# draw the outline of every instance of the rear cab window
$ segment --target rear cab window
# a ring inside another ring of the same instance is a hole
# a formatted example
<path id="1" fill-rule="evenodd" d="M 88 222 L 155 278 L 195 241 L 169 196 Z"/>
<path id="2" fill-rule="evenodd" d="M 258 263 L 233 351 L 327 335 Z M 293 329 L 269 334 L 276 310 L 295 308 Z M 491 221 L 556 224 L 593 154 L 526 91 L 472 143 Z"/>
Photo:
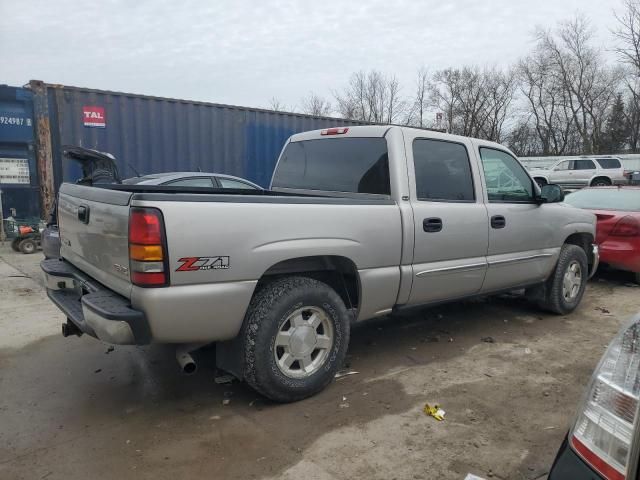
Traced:
<path id="1" fill-rule="evenodd" d="M 352 137 L 350 138 L 327 138 L 298 141 L 287 144 L 279 160 L 272 182 L 272 188 L 281 188 L 333 192 L 370 194 L 390 196 L 390 179 L 387 143 L 385 138 L 363 137 Z"/>
<path id="2" fill-rule="evenodd" d="M 600 167 L 604 169 L 617 169 L 621 168 L 621 164 L 619 160 L 616 158 L 598 158 L 596 160 Z"/>

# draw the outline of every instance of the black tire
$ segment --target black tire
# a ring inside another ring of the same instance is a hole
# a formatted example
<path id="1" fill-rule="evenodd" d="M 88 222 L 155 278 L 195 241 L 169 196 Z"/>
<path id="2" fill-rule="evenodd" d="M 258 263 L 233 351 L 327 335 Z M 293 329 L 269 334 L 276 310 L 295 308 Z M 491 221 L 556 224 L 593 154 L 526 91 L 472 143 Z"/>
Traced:
<path id="1" fill-rule="evenodd" d="M 549 183 L 544 179 L 542 178 L 535 178 L 535 180 L 539 187 L 541 188 Z"/>
<path id="2" fill-rule="evenodd" d="M 350 331 L 349 315 L 341 298 L 331 287 L 317 280 L 305 277 L 285 277 L 268 284 L 255 295 L 250 304 L 243 329 L 244 355 L 244 379 L 252 387 L 267 398 L 279 402 L 294 402 L 311 396 L 323 390 L 333 379 L 337 371 L 342 366 L 347 353 Z M 284 374 L 276 360 L 277 351 L 276 336 L 294 312 L 304 307 L 320 308 L 325 314 L 325 318 L 332 328 L 333 341 L 324 354 L 324 359 L 316 371 L 303 378 L 293 378 Z"/>
<path id="3" fill-rule="evenodd" d="M 640 285 L 640 272 L 635 272 L 634 275 L 634 279 L 635 283 Z"/>
<path id="4" fill-rule="evenodd" d="M 19 250 L 24 254 L 32 254 L 36 252 L 37 248 L 36 242 L 34 240 L 27 238 L 19 242 Z"/>
<path id="5" fill-rule="evenodd" d="M 604 177 L 597 177 L 599 178 L 595 178 L 591 183 L 591 186 L 597 187 L 604 186 L 609 186 L 612 184 L 611 182 L 608 178 Z"/>
<path id="6" fill-rule="evenodd" d="M 588 278 L 588 263 L 587 256 L 584 250 L 578 246 L 570 244 L 565 244 L 562 248 L 554 271 L 546 283 L 546 294 L 544 299 L 539 302 L 539 306 L 544 309 L 557 314 L 564 315 L 570 313 L 577 308 L 584 294 Z M 565 274 L 569 268 L 575 261 L 579 264 L 581 275 L 581 282 L 579 288 L 574 298 L 566 299 L 563 293 L 563 285 Z"/>
<path id="7" fill-rule="evenodd" d="M 19 244 L 21 240 L 20 238 L 16 238 L 11 241 L 11 247 L 13 251 L 19 252 L 20 251 Z"/>

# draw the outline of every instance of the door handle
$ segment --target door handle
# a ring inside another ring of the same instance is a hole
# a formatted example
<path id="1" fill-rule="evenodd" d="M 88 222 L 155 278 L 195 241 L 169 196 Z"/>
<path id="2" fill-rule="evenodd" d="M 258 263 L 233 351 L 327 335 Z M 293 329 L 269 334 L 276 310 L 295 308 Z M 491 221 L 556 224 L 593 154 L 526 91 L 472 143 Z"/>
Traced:
<path id="1" fill-rule="evenodd" d="M 495 229 L 500 229 L 505 227 L 506 225 L 506 220 L 504 216 L 500 215 L 496 215 L 491 217 L 491 227 Z"/>
<path id="2" fill-rule="evenodd" d="M 89 223 L 89 216 L 90 210 L 88 206 L 80 206 L 79 208 L 78 206 L 77 217 L 80 222 L 87 224 Z"/>
<path id="3" fill-rule="evenodd" d="M 427 218 L 423 220 L 423 230 L 426 232 L 437 232 L 441 231 L 443 227 L 443 223 L 441 218 L 431 217 L 432 218 Z"/>

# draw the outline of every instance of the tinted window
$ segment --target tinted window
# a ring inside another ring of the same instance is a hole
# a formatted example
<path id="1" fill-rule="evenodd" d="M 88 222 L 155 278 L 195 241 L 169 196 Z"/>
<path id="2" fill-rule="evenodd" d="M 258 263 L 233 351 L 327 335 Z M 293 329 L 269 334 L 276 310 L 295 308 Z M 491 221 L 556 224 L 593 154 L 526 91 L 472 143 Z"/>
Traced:
<path id="1" fill-rule="evenodd" d="M 565 202 L 576 207 L 589 209 L 593 209 L 635 211 L 640 212 L 640 189 L 610 188 L 596 188 L 592 189 L 585 189 L 572 193 L 565 198 Z"/>
<path id="2" fill-rule="evenodd" d="M 533 199 L 533 184 L 531 179 L 523 168 L 514 157 L 504 152 L 488 148 L 481 148 L 480 150 L 489 202 L 531 202 Z"/>
<path id="3" fill-rule="evenodd" d="M 199 177 L 195 178 L 187 178 L 174 181 L 166 182 L 165 185 L 170 185 L 176 187 L 180 186 L 183 187 L 205 187 L 212 188 L 213 186 L 211 179 L 208 177 Z"/>
<path id="4" fill-rule="evenodd" d="M 575 160 L 573 169 L 576 170 L 588 170 L 595 169 L 596 167 L 592 160 Z"/>
<path id="5" fill-rule="evenodd" d="M 416 139 L 413 143 L 413 152 L 416 182 L 416 192 L 419 200 L 462 201 L 475 201 L 473 183 L 469 160 L 466 148 L 460 144 L 443 141 L 424 139 Z"/>
<path id="6" fill-rule="evenodd" d="M 237 180 L 226 178 L 221 177 L 217 177 L 219 183 L 222 188 L 243 189 L 256 189 L 251 185 Z"/>
<path id="7" fill-rule="evenodd" d="M 597 159 L 597 161 L 603 169 L 616 169 L 621 167 L 621 164 L 619 160 L 615 158 L 604 158 L 602 159 Z"/>
<path id="8" fill-rule="evenodd" d="M 275 187 L 341 192 L 379 194 L 390 195 L 390 185 L 387 146 L 385 138 L 332 138 L 292 142 L 287 145 L 279 161 L 272 184 Z"/>

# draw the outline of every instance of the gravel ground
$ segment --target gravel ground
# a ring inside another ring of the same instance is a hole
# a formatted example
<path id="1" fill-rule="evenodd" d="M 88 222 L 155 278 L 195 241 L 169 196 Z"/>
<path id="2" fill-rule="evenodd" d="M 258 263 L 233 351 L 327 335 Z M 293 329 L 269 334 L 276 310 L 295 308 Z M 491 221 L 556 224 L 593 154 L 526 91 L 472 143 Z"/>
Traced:
<path id="1" fill-rule="evenodd" d="M 243 384 L 219 385 L 214 382 L 211 352 L 201 352 L 199 373 L 188 378 L 180 375 L 170 347 L 110 347 L 88 337 L 63 339 L 59 333 L 62 316 L 45 297 L 38 267 L 41 255 L 19 255 L 0 245 L 0 479 L 137 478 L 169 479 L 203 477 L 219 479 L 463 479 L 467 473 L 502 479 L 544 479 L 570 423 L 583 389 L 604 349 L 624 321 L 640 309 L 640 291 L 624 273 L 606 272 L 592 280 L 580 309 L 564 318 L 539 312 L 519 298 L 509 296 L 451 304 L 361 324 L 353 329 L 348 368 L 360 373 L 341 378 L 316 397 L 292 405 L 277 405 L 264 400 Z M 421 411 L 426 403 L 439 404 L 447 413 L 440 423 Z"/>

